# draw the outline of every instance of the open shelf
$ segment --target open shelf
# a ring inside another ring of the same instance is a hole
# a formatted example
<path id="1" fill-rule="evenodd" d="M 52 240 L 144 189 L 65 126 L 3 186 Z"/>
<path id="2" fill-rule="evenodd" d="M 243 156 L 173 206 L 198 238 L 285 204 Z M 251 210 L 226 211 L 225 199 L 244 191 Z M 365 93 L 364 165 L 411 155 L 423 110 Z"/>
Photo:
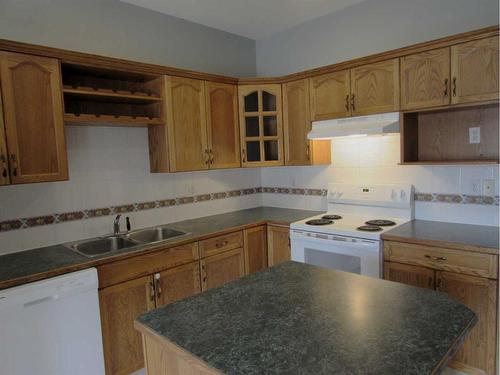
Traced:
<path id="1" fill-rule="evenodd" d="M 401 165 L 478 164 L 497 164 L 499 160 L 499 108 L 498 103 L 482 105 L 472 105 L 468 107 L 441 109 L 429 111 L 403 113 L 401 127 Z M 480 134 L 480 143 L 470 143 L 469 128 L 479 128 Z"/>
<path id="2" fill-rule="evenodd" d="M 74 124 L 121 126 L 136 126 L 161 125 L 165 123 L 164 117 L 165 113 L 164 80 L 163 76 L 155 76 L 133 72 L 110 70 L 70 64 L 62 64 L 62 70 L 65 113 L 64 119 L 67 123 Z"/>
<path id="3" fill-rule="evenodd" d="M 70 113 L 65 113 L 64 119 L 67 124 L 76 125 L 82 125 L 90 123 L 99 126 L 118 126 L 141 127 L 146 127 L 149 125 L 163 125 L 164 123 L 161 118 L 140 117 L 107 115 L 99 115 L 85 114 L 77 115 Z"/>

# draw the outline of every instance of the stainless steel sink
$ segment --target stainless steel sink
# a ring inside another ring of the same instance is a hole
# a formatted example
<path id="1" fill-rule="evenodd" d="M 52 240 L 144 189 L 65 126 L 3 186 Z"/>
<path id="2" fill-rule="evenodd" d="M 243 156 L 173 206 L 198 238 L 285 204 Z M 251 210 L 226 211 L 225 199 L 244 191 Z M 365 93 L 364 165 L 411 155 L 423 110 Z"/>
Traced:
<path id="1" fill-rule="evenodd" d="M 128 239 L 128 238 L 121 236 L 111 236 L 107 237 L 99 238 L 88 240 L 82 241 L 68 245 L 71 249 L 85 256 L 90 257 L 95 257 L 109 253 L 126 248 L 137 246 L 137 243 Z"/>
<path id="2" fill-rule="evenodd" d="M 147 244 L 159 242 L 188 234 L 185 232 L 176 230 L 163 226 L 158 227 L 150 228 L 135 231 L 127 234 L 127 238 L 135 242 L 142 244 Z"/>
<path id="3" fill-rule="evenodd" d="M 187 232 L 180 231 L 172 229 L 166 226 L 160 226 L 156 227 L 138 230 L 125 234 L 119 234 L 102 237 L 65 244 L 65 246 L 78 253 L 87 257 L 92 258 L 112 253 L 123 249 L 132 248 L 165 241 L 188 234 Z"/>

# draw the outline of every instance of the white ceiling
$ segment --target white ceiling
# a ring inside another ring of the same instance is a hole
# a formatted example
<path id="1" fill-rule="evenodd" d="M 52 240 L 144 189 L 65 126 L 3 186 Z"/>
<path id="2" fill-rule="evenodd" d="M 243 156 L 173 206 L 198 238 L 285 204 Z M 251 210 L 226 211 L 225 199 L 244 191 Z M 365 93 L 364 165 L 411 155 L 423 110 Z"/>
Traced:
<path id="1" fill-rule="evenodd" d="M 253 39 L 258 39 L 266 37 L 304 22 L 363 1 L 365 0 L 121 0 L 125 2 L 208 26 Z"/>

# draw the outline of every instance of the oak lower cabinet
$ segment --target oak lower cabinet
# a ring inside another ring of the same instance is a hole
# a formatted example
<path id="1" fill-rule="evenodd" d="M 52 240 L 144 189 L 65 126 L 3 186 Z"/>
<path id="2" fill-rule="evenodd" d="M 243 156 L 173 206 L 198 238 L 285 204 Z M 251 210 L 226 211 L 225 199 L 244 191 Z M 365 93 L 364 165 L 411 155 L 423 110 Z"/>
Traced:
<path id="1" fill-rule="evenodd" d="M 451 296 L 470 308 L 478 316 L 478 322 L 455 356 L 453 360 L 452 366 L 466 370 L 480 369 L 484 371 L 488 374 L 496 374 L 496 366 L 497 314 L 497 282 L 493 280 L 448 272 L 436 271 L 437 285 L 437 290 L 447 294 Z"/>
<path id="2" fill-rule="evenodd" d="M 156 307 L 159 307 L 191 296 L 201 292 L 200 275 L 200 271 L 199 262 L 194 262 L 185 265 L 170 269 L 154 274 L 155 297 Z"/>
<path id="3" fill-rule="evenodd" d="M 141 336 L 134 330 L 133 322 L 137 316 L 154 308 L 155 304 L 155 297 L 153 276 L 146 276 L 105 288 L 99 291 L 100 307 L 106 375 L 125 375 L 144 367 Z"/>
<path id="4" fill-rule="evenodd" d="M 244 254 L 244 249 L 242 248 L 226 251 L 216 255 L 210 256 L 201 260 L 200 264 L 201 264 L 202 290 L 204 291 L 211 288 L 216 287 L 235 280 L 245 275 Z"/>
<path id="5" fill-rule="evenodd" d="M 64 129 L 60 63 L 57 59 L 0 51 L 0 76 L 5 126 L 5 139 L 0 142 L 0 149 L 6 150 L 2 143 L 6 141 L 8 152 L 8 160 L 10 175 L 10 183 L 16 184 L 68 180 L 67 158 Z M 0 162 L 3 166 L 2 175 L 7 171 L 6 166 L 5 155 L 0 156 Z M 2 177 L 2 184 L 7 182 L 6 177 Z M 0 132 L 0 138 L 3 138 L 3 128 Z"/>
<path id="6" fill-rule="evenodd" d="M 288 261 L 291 259 L 290 236 L 290 231 L 289 227 L 285 227 L 272 225 L 268 225 L 267 228 L 268 256 L 268 263 L 269 267 L 273 266 L 282 262 Z"/>
<path id="7" fill-rule="evenodd" d="M 0 96 L 0 186 L 3 185 L 9 184 L 10 182 L 9 174 L 8 157 L 5 133 L 4 120 L 3 111 L 3 107 L 1 95 Z"/>
<path id="8" fill-rule="evenodd" d="M 312 141 L 307 139 L 307 135 L 311 129 L 309 82 L 306 78 L 302 80 L 296 81 L 283 84 L 282 88 L 283 100 L 283 117 L 284 139 L 284 159 L 285 165 L 310 165 L 331 164 L 331 142 L 328 140 L 318 140 Z"/>
<path id="9" fill-rule="evenodd" d="M 243 230 L 244 236 L 244 243 L 245 265 L 245 273 L 249 274 L 257 272 L 267 268 L 268 264 L 267 236 L 266 225 L 256 227 Z"/>
<path id="10" fill-rule="evenodd" d="M 497 373 L 496 353 L 497 349 L 498 299 L 498 255 L 473 251 L 459 250 L 413 244 L 401 243 L 394 241 L 384 241 L 384 279 L 399 282 L 415 286 L 438 290 L 456 299 L 474 311 L 478 318 L 477 323 L 451 362 L 450 366 L 467 373 L 493 375 Z"/>
<path id="11" fill-rule="evenodd" d="M 452 103 L 465 103 L 489 100 L 497 100 L 499 97 L 499 37 L 495 36 L 469 42 L 458 44 L 451 47 Z"/>

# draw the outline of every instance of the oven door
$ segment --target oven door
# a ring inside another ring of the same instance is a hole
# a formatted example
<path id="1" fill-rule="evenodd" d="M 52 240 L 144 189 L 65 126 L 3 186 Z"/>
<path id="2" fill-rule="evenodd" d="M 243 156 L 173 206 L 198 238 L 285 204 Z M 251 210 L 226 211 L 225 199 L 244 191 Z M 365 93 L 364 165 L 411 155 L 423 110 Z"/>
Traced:
<path id="1" fill-rule="evenodd" d="M 367 240 L 356 238 L 333 235 L 322 234 L 297 230 L 291 230 L 291 254 L 292 260 L 318 266 L 379 278 L 380 276 L 380 243 L 376 240 Z"/>

